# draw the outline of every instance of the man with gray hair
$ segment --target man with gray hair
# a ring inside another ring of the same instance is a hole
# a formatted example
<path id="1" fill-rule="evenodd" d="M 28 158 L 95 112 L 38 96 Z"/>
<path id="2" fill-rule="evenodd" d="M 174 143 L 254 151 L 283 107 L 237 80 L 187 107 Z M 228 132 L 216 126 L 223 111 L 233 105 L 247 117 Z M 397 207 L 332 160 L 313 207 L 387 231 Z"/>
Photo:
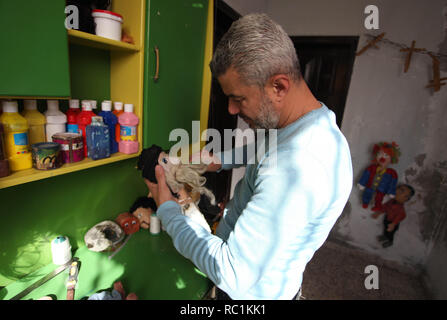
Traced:
<path id="1" fill-rule="evenodd" d="M 156 169 L 157 184 L 147 183 L 150 191 L 158 205 L 157 213 L 179 252 L 190 260 L 218 286 L 218 297 L 226 296 L 232 299 L 294 299 L 301 287 L 303 273 L 308 262 L 324 242 L 347 202 L 352 186 L 352 168 L 350 152 L 346 139 L 336 125 L 335 114 L 313 96 L 301 75 L 298 59 L 293 43 L 281 27 L 264 14 L 250 14 L 234 22 L 217 46 L 210 68 L 229 99 L 228 110 L 230 114 L 241 116 L 251 128 L 276 129 L 277 142 L 275 150 L 267 149 L 262 157 L 253 164 L 246 164 L 245 176 L 237 183 L 232 200 L 227 204 L 215 235 L 205 231 L 202 227 L 182 215 L 180 208 L 169 192 L 163 170 L 159 165 Z M 244 147 L 211 155 L 215 161 L 208 166 L 208 171 L 226 170 L 240 166 L 223 160 L 234 159 L 237 152 L 245 152 Z M 274 153 L 277 159 L 274 166 L 268 165 Z"/>

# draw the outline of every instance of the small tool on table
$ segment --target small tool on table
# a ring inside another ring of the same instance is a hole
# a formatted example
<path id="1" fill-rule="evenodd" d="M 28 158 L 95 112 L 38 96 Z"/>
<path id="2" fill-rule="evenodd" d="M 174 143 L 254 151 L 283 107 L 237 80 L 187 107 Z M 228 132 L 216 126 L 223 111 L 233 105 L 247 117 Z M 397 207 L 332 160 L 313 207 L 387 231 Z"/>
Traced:
<path id="1" fill-rule="evenodd" d="M 78 279 L 79 270 L 79 266 L 80 262 L 76 260 L 71 263 L 69 271 L 69 277 L 66 287 L 67 285 L 67 300 L 74 300 L 74 297 L 75 289 Z"/>
<path id="2" fill-rule="evenodd" d="M 57 268 L 48 274 L 31 285 L 9 300 L 19 300 L 26 296 L 27 295 L 35 289 L 42 285 L 46 282 L 70 267 L 73 262 L 78 261 L 78 258 L 75 257 L 67 263 Z"/>

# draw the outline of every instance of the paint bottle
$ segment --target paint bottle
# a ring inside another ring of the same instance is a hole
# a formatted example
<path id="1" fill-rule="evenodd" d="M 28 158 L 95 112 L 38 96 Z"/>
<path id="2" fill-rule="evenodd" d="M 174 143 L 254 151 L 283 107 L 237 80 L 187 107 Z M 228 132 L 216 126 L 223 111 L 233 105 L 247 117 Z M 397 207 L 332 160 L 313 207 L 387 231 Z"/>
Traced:
<path id="1" fill-rule="evenodd" d="M 66 113 L 67 117 L 67 128 L 66 132 L 73 133 L 78 133 L 79 131 L 78 130 L 77 117 L 80 112 L 79 100 L 77 99 L 72 99 L 70 100 L 69 101 L 69 108 Z"/>
<path id="2" fill-rule="evenodd" d="M 32 167 L 32 158 L 29 146 L 28 131 L 29 129 L 27 120 L 18 113 L 18 106 L 17 101 L 3 101 L 3 112 L 0 117 L 0 121 L 3 125 L 5 141 L 6 157 L 9 162 L 9 167 L 11 171 L 16 171 L 28 169 Z"/>
<path id="3" fill-rule="evenodd" d="M 9 164 L 7 158 L 6 160 L 6 156 L 4 136 L 4 132 L 2 123 L 0 123 L 0 178 L 3 177 L 7 176 L 10 174 L 9 169 Z"/>
<path id="4" fill-rule="evenodd" d="M 86 138 L 88 153 L 88 157 L 94 160 L 96 160 L 110 157 L 110 142 L 109 127 L 103 123 L 103 118 L 99 116 L 95 116 L 91 118 L 91 124 L 86 127 Z"/>
<path id="5" fill-rule="evenodd" d="M 137 127 L 139 122 L 139 118 L 133 113 L 134 104 L 124 104 L 124 112 L 118 117 L 118 121 L 120 125 L 120 133 L 119 152 L 129 154 L 137 153 L 139 149 L 139 143 L 137 140 Z"/>
<path id="6" fill-rule="evenodd" d="M 118 121 L 117 117 L 115 116 L 111 110 L 112 108 L 112 102 L 110 101 L 103 101 L 101 105 L 102 110 L 99 114 L 103 119 L 104 123 L 109 127 L 110 143 L 110 153 L 112 154 L 118 152 L 118 144 L 115 139 L 115 132 Z"/>
<path id="7" fill-rule="evenodd" d="M 56 133 L 66 132 L 66 128 L 67 118 L 65 114 L 59 110 L 59 100 L 47 100 L 47 111 L 44 113 L 46 118 L 46 141 L 52 142 L 52 135 Z"/>
<path id="8" fill-rule="evenodd" d="M 96 116 L 96 114 L 92 112 L 91 102 L 84 100 L 82 103 L 82 111 L 78 114 L 77 118 L 77 122 L 79 131 L 82 135 L 83 139 L 84 157 L 88 157 L 88 152 L 86 140 L 86 126 L 90 124 L 91 122 L 92 117 Z"/>
<path id="9" fill-rule="evenodd" d="M 113 114 L 118 118 L 124 112 L 123 107 L 123 103 L 121 102 L 114 102 L 114 107 Z M 118 144 L 120 140 L 120 125 L 117 121 L 115 132 L 115 139 Z"/>
<path id="10" fill-rule="evenodd" d="M 44 115 L 37 110 L 37 100 L 24 100 L 24 110 L 21 115 L 28 121 L 29 131 L 29 144 L 31 145 L 37 143 L 45 142 L 46 140 L 45 129 L 46 119 Z"/>

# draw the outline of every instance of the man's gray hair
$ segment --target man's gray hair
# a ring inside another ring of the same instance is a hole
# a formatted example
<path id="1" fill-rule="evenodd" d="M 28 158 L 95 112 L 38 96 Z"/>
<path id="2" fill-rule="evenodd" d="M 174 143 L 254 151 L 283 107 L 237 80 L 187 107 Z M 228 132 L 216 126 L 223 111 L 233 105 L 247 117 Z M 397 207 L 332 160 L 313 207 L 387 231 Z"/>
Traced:
<path id="1" fill-rule="evenodd" d="M 213 58 L 210 64 L 211 71 L 216 78 L 224 74 L 231 66 L 239 73 L 242 81 L 249 85 L 256 85 L 263 89 L 269 78 L 277 74 L 288 74 L 294 81 L 299 81 L 301 77 L 299 62 L 294 46 L 290 38 L 280 25 L 276 24 L 267 14 L 261 14 L 255 13 L 244 16 L 232 24 L 230 28 L 217 45 Z"/>

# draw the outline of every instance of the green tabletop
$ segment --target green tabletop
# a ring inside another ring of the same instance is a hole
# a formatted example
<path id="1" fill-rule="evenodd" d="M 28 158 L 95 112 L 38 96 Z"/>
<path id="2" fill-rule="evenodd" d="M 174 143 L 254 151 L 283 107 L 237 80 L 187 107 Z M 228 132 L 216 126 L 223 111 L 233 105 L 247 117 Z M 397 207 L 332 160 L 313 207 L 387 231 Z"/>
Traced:
<path id="1" fill-rule="evenodd" d="M 79 258 L 80 266 L 78 281 L 75 293 L 75 300 L 85 299 L 94 293 L 104 290 L 111 290 L 115 281 L 121 281 L 127 294 L 133 292 L 141 299 L 165 300 L 190 299 L 202 299 L 210 287 L 210 280 L 202 273 L 188 260 L 179 254 L 173 246 L 171 239 L 164 231 L 157 235 L 151 235 L 145 228 L 140 231 L 132 235 L 128 242 L 109 260 L 110 252 L 99 253 L 90 251 L 84 246 L 75 251 L 73 256 Z M 47 295 L 56 296 L 58 300 L 66 300 L 66 283 L 68 279 L 68 269 L 26 295 L 22 300 L 37 299 Z M 35 282 L 51 272 L 59 266 L 53 264 L 49 264 L 0 290 L 0 299 L 6 300 L 10 299 Z"/>

